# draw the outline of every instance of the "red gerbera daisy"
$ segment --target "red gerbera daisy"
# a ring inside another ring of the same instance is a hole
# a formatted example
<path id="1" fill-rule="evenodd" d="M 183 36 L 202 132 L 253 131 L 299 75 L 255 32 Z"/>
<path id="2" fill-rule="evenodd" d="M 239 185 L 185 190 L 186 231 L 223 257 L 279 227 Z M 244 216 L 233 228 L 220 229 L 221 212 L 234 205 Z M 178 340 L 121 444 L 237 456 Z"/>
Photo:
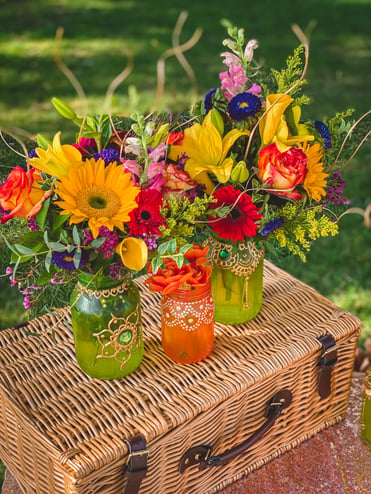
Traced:
<path id="1" fill-rule="evenodd" d="M 161 193 L 156 190 L 146 189 L 142 189 L 140 193 L 137 197 L 138 204 L 138 208 L 130 213 L 130 220 L 127 224 L 131 235 L 136 236 L 141 236 L 145 235 L 148 236 L 156 234 L 159 235 L 160 231 L 158 227 L 165 222 L 165 218 L 161 217 L 160 210 L 163 200 Z"/>
<path id="2" fill-rule="evenodd" d="M 238 241 L 242 241 L 255 235 L 258 228 L 257 223 L 264 214 L 259 213 L 257 208 L 249 196 L 230 185 L 219 188 L 213 195 L 218 201 L 209 205 L 212 208 L 217 208 L 223 206 L 228 206 L 232 208 L 227 216 L 216 221 L 214 217 L 209 217 L 211 229 L 220 237 L 227 240 Z"/>

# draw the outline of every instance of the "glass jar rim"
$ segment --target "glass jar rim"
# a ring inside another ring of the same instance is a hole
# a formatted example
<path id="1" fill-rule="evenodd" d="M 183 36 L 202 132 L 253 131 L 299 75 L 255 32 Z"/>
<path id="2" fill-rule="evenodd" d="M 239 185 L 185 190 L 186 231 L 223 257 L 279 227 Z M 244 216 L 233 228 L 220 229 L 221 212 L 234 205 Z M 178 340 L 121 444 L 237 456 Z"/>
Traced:
<path id="1" fill-rule="evenodd" d="M 201 284 L 197 285 L 189 285 L 191 288 L 187 289 L 178 288 L 174 291 L 164 296 L 179 299 L 192 299 L 195 297 L 198 299 L 202 297 L 211 293 L 211 282 L 210 277 L 206 283 Z"/>

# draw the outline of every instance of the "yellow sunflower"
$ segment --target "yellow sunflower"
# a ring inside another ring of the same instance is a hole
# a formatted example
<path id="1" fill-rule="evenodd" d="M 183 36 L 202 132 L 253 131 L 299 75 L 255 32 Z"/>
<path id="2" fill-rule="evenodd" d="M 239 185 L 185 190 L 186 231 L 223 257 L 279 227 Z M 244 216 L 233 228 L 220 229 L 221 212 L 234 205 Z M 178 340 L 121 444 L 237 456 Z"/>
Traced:
<path id="1" fill-rule="evenodd" d="M 310 198 L 318 202 L 326 195 L 325 186 L 326 188 L 326 177 L 329 175 L 323 171 L 322 154 L 322 149 L 319 143 L 310 146 L 305 142 L 299 146 L 307 157 L 308 158 L 307 169 L 307 173 L 303 185 Z"/>
<path id="2" fill-rule="evenodd" d="M 98 236 L 100 227 L 105 226 L 111 230 L 115 227 L 123 231 L 125 222 L 129 220 L 129 213 L 137 207 L 135 199 L 141 190 L 130 181 L 131 175 L 123 171 L 121 166 L 114 162 L 106 167 L 103 159 L 96 160 L 92 158 L 84 162 L 83 166 L 70 170 L 68 176 L 63 176 L 56 183 L 57 193 L 62 200 L 55 203 L 62 209 L 61 214 L 71 214 L 70 224 L 77 223 L 87 220 L 94 238 Z"/>

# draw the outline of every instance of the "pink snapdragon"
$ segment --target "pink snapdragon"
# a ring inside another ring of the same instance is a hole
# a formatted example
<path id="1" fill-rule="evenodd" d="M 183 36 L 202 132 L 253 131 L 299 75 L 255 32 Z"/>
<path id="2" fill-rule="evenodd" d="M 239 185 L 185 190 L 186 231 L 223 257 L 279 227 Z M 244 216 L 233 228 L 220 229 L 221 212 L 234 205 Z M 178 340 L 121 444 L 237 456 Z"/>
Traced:
<path id="1" fill-rule="evenodd" d="M 229 71 L 223 72 L 218 75 L 221 81 L 221 88 L 224 89 L 224 94 L 228 101 L 229 101 L 236 95 L 244 91 L 245 86 L 248 80 L 245 74 L 245 72 L 242 66 L 238 65 L 237 67 L 230 67 Z"/>

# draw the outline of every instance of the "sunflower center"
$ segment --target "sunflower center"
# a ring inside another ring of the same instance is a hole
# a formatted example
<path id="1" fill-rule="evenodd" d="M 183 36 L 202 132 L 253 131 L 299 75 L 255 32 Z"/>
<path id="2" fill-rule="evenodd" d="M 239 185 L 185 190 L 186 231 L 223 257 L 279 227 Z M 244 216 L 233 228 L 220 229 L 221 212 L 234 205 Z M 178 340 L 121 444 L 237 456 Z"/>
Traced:
<path id="1" fill-rule="evenodd" d="M 97 209 L 103 209 L 106 207 L 107 203 L 105 199 L 101 197 L 97 196 L 99 197 L 91 197 L 89 200 L 89 204 L 92 208 Z"/>
<path id="2" fill-rule="evenodd" d="M 141 217 L 144 221 L 148 221 L 151 217 L 151 215 L 148 211 L 144 210 L 143 210 L 140 215 Z"/>
<path id="3" fill-rule="evenodd" d="M 91 218 L 107 217 L 109 218 L 115 215 L 119 212 L 121 205 L 121 200 L 117 193 L 104 185 L 92 185 L 84 189 L 79 192 L 76 198 L 76 204 L 79 210 L 87 217 Z"/>

